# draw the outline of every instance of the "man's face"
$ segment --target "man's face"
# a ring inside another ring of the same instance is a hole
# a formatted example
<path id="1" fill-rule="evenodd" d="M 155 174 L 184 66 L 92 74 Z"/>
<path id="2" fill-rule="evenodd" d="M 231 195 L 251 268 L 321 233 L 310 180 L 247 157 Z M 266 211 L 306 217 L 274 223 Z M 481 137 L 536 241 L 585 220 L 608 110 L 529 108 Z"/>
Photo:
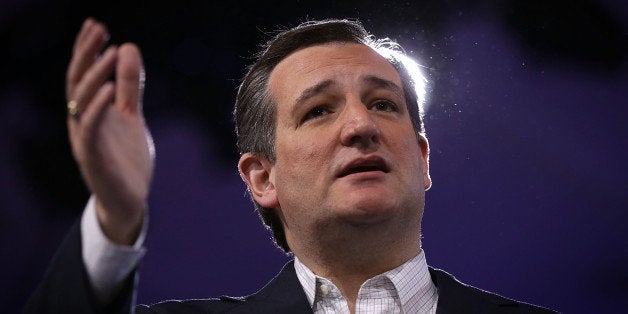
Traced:
<path id="1" fill-rule="evenodd" d="M 356 226 L 374 224 L 395 220 L 403 226 L 419 228 L 424 204 L 424 189 L 430 185 L 427 169 L 428 144 L 424 138 L 417 139 L 406 105 L 399 75 L 389 62 L 366 45 L 333 43 L 299 50 L 280 62 L 270 75 L 269 90 L 277 105 L 276 140 L 276 162 L 270 166 L 268 174 L 269 185 L 274 191 L 278 209 L 290 246 L 299 233 L 315 234 L 342 224 Z"/>

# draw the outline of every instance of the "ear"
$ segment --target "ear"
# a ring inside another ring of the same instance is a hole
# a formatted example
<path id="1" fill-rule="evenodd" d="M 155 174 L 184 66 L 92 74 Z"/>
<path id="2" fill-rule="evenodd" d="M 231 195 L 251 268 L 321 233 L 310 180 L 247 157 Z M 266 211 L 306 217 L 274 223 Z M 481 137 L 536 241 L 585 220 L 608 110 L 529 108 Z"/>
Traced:
<path id="1" fill-rule="evenodd" d="M 244 153 L 239 160 L 238 167 L 241 177 L 248 187 L 251 194 L 255 201 L 265 208 L 275 208 L 279 206 L 279 204 L 272 174 L 273 166 L 263 154 Z"/>
<path id="2" fill-rule="evenodd" d="M 427 138 L 423 135 L 419 135 L 419 144 L 421 152 L 421 159 L 423 175 L 424 183 L 424 188 L 426 191 L 430 189 L 432 183 L 429 172 L 429 144 Z"/>

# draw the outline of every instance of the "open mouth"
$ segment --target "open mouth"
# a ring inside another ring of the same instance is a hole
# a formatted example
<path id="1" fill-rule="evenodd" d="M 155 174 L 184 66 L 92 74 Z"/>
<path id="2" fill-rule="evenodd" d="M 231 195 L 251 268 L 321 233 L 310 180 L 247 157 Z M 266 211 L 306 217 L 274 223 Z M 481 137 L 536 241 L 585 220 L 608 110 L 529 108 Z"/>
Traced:
<path id="1" fill-rule="evenodd" d="M 380 171 L 386 173 L 388 173 L 390 170 L 382 158 L 371 158 L 364 160 L 357 160 L 351 163 L 340 173 L 338 177 L 343 177 L 352 174 L 366 172 L 376 171 Z"/>

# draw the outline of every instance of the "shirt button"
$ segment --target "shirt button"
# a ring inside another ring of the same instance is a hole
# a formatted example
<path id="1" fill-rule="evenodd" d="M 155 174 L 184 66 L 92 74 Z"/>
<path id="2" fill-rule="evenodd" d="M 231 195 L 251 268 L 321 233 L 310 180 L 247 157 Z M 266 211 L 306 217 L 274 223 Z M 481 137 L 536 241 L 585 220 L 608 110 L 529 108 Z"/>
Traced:
<path id="1" fill-rule="evenodd" d="M 320 289 L 323 294 L 324 295 L 328 295 L 330 291 L 330 290 L 329 286 L 328 286 L 324 284 L 323 283 L 320 287 Z"/>

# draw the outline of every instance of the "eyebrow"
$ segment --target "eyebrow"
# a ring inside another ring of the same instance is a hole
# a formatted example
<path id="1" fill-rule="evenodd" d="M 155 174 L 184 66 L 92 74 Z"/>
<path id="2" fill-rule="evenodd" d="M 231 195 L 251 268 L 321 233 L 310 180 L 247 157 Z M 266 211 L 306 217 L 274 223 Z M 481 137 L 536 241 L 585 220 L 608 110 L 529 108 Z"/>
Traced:
<path id="1" fill-rule="evenodd" d="M 317 84 L 306 89 L 302 92 L 296 100 L 295 103 L 294 109 L 298 108 L 298 107 L 309 99 L 319 94 L 324 92 L 334 85 L 335 85 L 335 81 L 329 79 L 318 83 Z"/>
<path id="2" fill-rule="evenodd" d="M 404 99 L 404 93 L 402 88 L 395 83 L 389 80 L 384 79 L 380 77 L 372 75 L 362 76 L 361 80 L 366 83 L 372 88 L 381 88 L 389 90 L 396 94 L 396 95 L 402 99 Z"/>

